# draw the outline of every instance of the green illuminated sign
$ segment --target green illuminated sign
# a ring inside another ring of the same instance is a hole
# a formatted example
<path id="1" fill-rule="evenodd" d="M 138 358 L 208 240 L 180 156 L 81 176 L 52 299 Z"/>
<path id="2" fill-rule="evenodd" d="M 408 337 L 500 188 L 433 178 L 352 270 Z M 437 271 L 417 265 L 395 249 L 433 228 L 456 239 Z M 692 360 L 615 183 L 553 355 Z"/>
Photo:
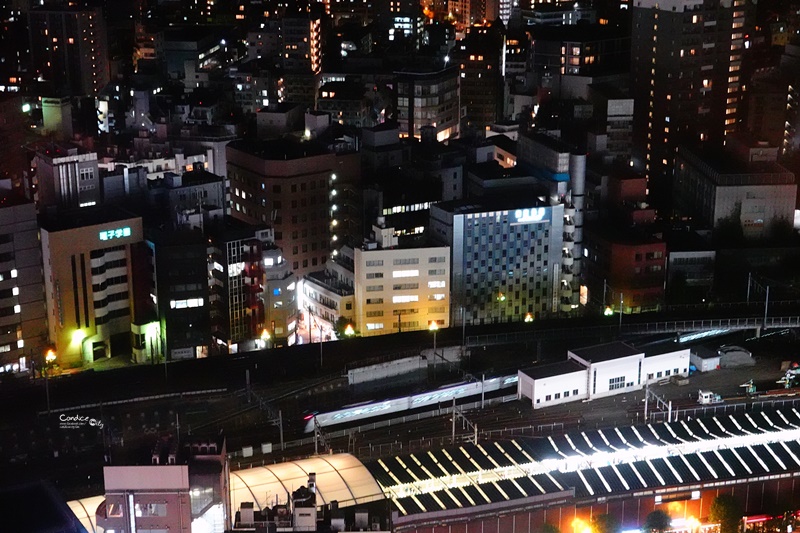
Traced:
<path id="1" fill-rule="evenodd" d="M 99 238 L 101 241 L 105 241 L 127 237 L 131 236 L 131 227 L 121 227 L 123 228 L 118 228 L 99 232 Z"/>

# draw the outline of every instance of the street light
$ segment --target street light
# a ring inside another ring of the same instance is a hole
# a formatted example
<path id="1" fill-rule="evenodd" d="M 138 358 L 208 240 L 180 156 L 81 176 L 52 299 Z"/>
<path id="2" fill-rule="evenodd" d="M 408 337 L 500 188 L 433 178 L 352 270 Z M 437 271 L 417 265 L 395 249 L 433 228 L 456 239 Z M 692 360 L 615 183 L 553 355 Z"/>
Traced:
<path id="1" fill-rule="evenodd" d="M 352 324 L 347 324 L 347 325 L 344 331 L 345 336 L 349 338 L 355 335 L 355 331 Z"/>
<path id="2" fill-rule="evenodd" d="M 526 323 L 530 323 L 534 321 L 533 315 L 529 312 L 525 314 L 524 321 Z"/>
<path id="3" fill-rule="evenodd" d="M 261 348 L 266 348 L 267 346 L 268 341 L 270 341 L 271 337 L 267 329 L 266 328 L 262 330 L 260 338 L 262 344 Z"/>
<path id="4" fill-rule="evenodd" d="M 48 376 L 50 367 L 54 364 L 57 358 L 56 352 L 52 349 L 48 349 L 45 355 L 45 362 L 46 364 L 44 370 L 45 383 L 46 395 L 46 400 L 48 415 L 51 411 L 50 404 L 49 387 L 49 383 Z"/>
<path id="5" fill-rule="evenodd" d="M 437 357 L 436 352 L 436 335 L 439 329 L 438 322 L 434 320 L 429 323 L 429 329 L 433 334 L 433 360 L 434 378 L 435 380 L 437 362 L 436 357 Z"/>

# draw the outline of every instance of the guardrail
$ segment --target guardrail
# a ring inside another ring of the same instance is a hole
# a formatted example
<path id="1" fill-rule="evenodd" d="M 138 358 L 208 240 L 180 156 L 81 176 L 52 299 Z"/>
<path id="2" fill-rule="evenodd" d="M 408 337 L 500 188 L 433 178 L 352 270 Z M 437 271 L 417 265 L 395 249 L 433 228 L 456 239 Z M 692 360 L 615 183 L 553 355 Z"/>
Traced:
<path id="1" fill-rule="evenodd" d="M 786 407 L 795 408 L 800 406 L 800 398 L 777 398 L 769 400 L 756 400 L 749 402 L 724 403 L 712 405 L 681 408 L 673 410 L 672 417 L 673 421 L 678 419 L 699 418 L 710 416 L 733 414 L 741 412 L 749 412 L 762 410 L 766 408 L 773 409 L 778 409 Z M 662 422 L 666 421 L 667 413 L 662 411 L 657 411 L 650 414 L 649 418 L 651 422 Z"/>
<path id="2" fill-rule="evenodd" d="M 781 328 L 795 328 L 800 327 L 800 316 L 788 316 L 784 317 L 769 317 L 765 320 L 761 317 L 704 319 L 692 320 L 680 320 L 634 323 L 625 323 L 624 316 L 622 327 L 614 325 L 593 326 L 578 328 L 538 329 L 505 333 L 483 335 L 467 336 L 466 341 L 467 347 L 473 347 L 500 344 L 515 343 L 566 337 L 573 338 L 595 336 L 605 334 L 666 333 L 685 332 L 716 329 L 729 329 L 734 330 L 764 328 L 768 329 Z"/>
<path id="3" fill-rule="evenodd" d="M 209 389 L 196 391 L 192 391 L 145 396 L 122 400 L 106 401 L 60 408 L 54 408 L 49 411 L 38 411 L 39 416 L 55 413 L 59 413 L 84 409 L 92 409 L 110 406 L 117 405 L 172 398 L 181 398 L 189 396 L 196 396 L 208 394 L 219 394 L 228 392 L 228 388 L 221 388 L 217 389 Z"/>

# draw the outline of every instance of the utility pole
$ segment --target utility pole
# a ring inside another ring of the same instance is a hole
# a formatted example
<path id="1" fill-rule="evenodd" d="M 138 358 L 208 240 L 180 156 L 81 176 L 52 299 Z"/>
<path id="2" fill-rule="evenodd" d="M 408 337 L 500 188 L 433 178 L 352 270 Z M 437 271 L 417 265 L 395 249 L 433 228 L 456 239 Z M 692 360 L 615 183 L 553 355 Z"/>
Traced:
<path id="1" fill-rule="evenodd" d="M 45 381 L 46 397 L 47 410 L 49 416 L 51 412 L 49 389 L 48 369 L 46 365 L 44 368 Z"/>
<path id="2" fill-rule="evenodd" d="M 462 346 L 465 351 L 466 348 L 466 328 L 465 311 L 465 307 L 463 306 L 461 307 L 462 315 Z M 462 355 L 463 357 L 463 352 Z"/>
<path id="3" fill-rule="evenodd" d="M 769 295 L 770 291 L 770 286 L 768 285 L 767 284 L 766 291 L 765 305 L 764 312 L 764 318 L 763 327 L 766 328 L 766 324 L 768 316 Z"/>
<path id="4" fill-rule="evenodd" d="M 751 286 L 752 276 L 752 272 L 749 272 L 748 275 L 746 302 L 748 305 L 750 302 Z"/>
<path id="5" fill-rule="evenodd" d="M 620 292 L 620 306 L 619 323 L 619 327 L 620 333 L 621 335 L 622 329 L 622 324 L 623 312 L 624 300 L 623 296 L 624 296 L 622 292 Z"/>
<path id="6" fill-rule="evenodd" d="M 246 387 L 247 399 L 247 403 L 251 403 L 251 389 L 250 374 L 250 370 L 246 368 Z"/>
<path id="7" fill-rule="evenodd" d="M 608 279 L 604 278 L 603 285 L 603 292 L 602 307 L 604 311 L 605 309 L 607 300 L 606 299 L 608 285 L 607 284 L 607 280 Z"/>
<path id="8" fill-rule="evenodd" d="M 401 310 L 395 310 L 394 312 L 398 317 L 398 333 L 402 333 L 402 322 L 401 322 L 403 311 Z"/>

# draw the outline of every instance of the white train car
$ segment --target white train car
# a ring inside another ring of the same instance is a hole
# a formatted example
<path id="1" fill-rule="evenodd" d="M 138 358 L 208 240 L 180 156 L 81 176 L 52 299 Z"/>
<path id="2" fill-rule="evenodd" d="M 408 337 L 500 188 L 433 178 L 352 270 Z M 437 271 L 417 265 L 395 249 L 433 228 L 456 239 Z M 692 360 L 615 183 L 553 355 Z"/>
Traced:
<path id="1" fill-rule="evenodd" d="M 313 431 L 315 419 L 317 424 L 322 427 L 330 427 L 334 425 L 390 415 L 450 401 L 492 392 L 517 385 L 518 375 L 511 375 L 487 379 L 483 381 L 467 382 L 444 386 L 438 389 L 404 397 L 349 406 L 336 411 L 324 413 L 319 413 L 308 419 L 305 429 L 306 433 Z"/>

